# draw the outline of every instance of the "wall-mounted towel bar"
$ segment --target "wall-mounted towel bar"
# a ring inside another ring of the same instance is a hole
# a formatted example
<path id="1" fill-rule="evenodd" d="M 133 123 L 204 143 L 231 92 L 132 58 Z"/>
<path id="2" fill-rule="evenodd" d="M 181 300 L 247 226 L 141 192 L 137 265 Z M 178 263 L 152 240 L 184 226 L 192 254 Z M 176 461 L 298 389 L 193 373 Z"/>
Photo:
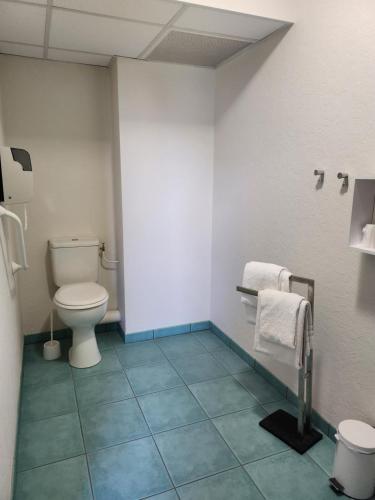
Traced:
<path id="1" fill-rule="evenodd" d="M 298 379 L 298 399 L 299 403 L 298 412 L 298 423 L 297 427 L 298 435 L 301 441 L 294 446 L 292 443 L 288 442 L 291 446 L 301 452 L 305 451 L 321 438 L 321 435 L 311 428 L 312 398 L 312 381 L 313 359 L 313 350 L 312 348 L 307 356 L 304 349 L 306 340 L 304 338 L 302 355 L 303 365 L 299 370 Z M 290 283 L 297 283 L 307 285 L 307 299 L 311 305 L 312 317 L 314 312 L 314 303 L 315 283 L 313 279 L 306 278 L 294 275 L 290 275 Z M 236 286 L 236 290 L 242 293 L 257 296 L 259 291 L 240 286 Z M 271 431 L 287 442 L 291 430 L 286 430 L 280 429 L 275 432 Z"/>
<path id="2" fill-rule="evenodd" d="M 21 221 L 17 215 L 1 206 L 0 207 L 0 218 L 7 217 L 16 223 L 17 231 L 17 239 L 19 250 L 19 255 L 21 259 L 21 263 L 19 264 L 13 261 L 11 263 L 11 267 L 14 274 L 21 269 L 26 270 L 28 267 L 24 237 L 23 226 Z"/>

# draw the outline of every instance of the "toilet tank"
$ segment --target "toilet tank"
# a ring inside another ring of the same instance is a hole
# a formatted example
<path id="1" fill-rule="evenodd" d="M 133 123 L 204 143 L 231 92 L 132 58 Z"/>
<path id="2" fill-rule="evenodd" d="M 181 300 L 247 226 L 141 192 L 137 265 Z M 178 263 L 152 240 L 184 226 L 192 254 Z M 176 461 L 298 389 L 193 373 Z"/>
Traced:
<path id="1" fill-rule="evenodd" d="M 98 282 L 99 250 L 99 239 L 94 237 L 62 237 L 60 238 L 53 238 L 49 240 L 49 247 L 51 255 L 52 270 L 54 282 L 58 287 L 68 284 L 86 282 Z"/>

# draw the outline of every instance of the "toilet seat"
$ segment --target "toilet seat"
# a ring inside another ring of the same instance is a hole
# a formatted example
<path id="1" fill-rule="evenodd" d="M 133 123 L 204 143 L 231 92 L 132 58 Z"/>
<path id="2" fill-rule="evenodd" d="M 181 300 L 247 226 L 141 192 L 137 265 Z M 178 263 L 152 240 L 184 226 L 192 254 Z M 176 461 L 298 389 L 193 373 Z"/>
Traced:
<path id="1" fill-rule="evenodd" d="M 97 307 L 108 301 L 108 293 L 105 288 L 98 284 L 93 282 L 88 282 L 84 283 L 79 283 L 67 285 L 64 285 L 58 289 L 54 297 L 54 303 L 61 308 L 75 310 L 83 310 Z"/>

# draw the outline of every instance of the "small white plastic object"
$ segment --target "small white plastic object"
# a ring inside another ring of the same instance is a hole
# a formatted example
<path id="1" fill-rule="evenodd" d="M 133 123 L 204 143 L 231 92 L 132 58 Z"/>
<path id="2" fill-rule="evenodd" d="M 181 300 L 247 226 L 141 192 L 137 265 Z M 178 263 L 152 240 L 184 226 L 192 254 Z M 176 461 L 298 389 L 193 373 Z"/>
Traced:
<path id="1" fill-rule="evenodd" d="M 355 420 L 345 420 L 339 424 L 337 433 L 335 436 L 337 441 L 336 448 L 333 476 L 343 488 L 343 493 L 348 496 L 360 500 L 371 499 L 375 492 L 375 428 L 363 422 Z"/>
<path id="2" fill-rule="evenodd" d="M 44 343 L 43 352 L 43 356 L 45 360 L 53 360 L 58 359 L 61 355 L 61 353 L 60 342 L 56 340 L 51 340 Z"/>
<path id="3" fill-rule="evenodd" d="M 48 341 L 44 343 L 43 350 L 43 356 L 45 360 L 53 360 L 57 359 L 61 356 L 61 352 L 60 343 L 59 341 L 53 339 L 53 310 L 51 310 L 50 315 L 50 323 L 51 339 Z"/>

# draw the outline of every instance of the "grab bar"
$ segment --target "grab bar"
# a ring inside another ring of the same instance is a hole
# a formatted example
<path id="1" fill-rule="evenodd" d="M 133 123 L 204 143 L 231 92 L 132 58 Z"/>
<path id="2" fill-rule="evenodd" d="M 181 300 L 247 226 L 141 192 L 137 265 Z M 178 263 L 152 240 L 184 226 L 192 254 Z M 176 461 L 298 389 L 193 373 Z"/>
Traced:
<path id="1" fill-rule="evenodd" d="M 25 270 L 29 268 L 27 261 L 26 250 L 25 245 L 23 228 L 22 223 L 20 219 L 17 215 L 1 206 L 0 207 L 0 217 L 7 217 L 11 219 L 16 222 L 17 232 L 18 245 L 20 250 L 21 264 L 19 264 L 13 261 L 11 263 L 12 270 L 14 274 L 20 270 L 20 269 Z"/>

